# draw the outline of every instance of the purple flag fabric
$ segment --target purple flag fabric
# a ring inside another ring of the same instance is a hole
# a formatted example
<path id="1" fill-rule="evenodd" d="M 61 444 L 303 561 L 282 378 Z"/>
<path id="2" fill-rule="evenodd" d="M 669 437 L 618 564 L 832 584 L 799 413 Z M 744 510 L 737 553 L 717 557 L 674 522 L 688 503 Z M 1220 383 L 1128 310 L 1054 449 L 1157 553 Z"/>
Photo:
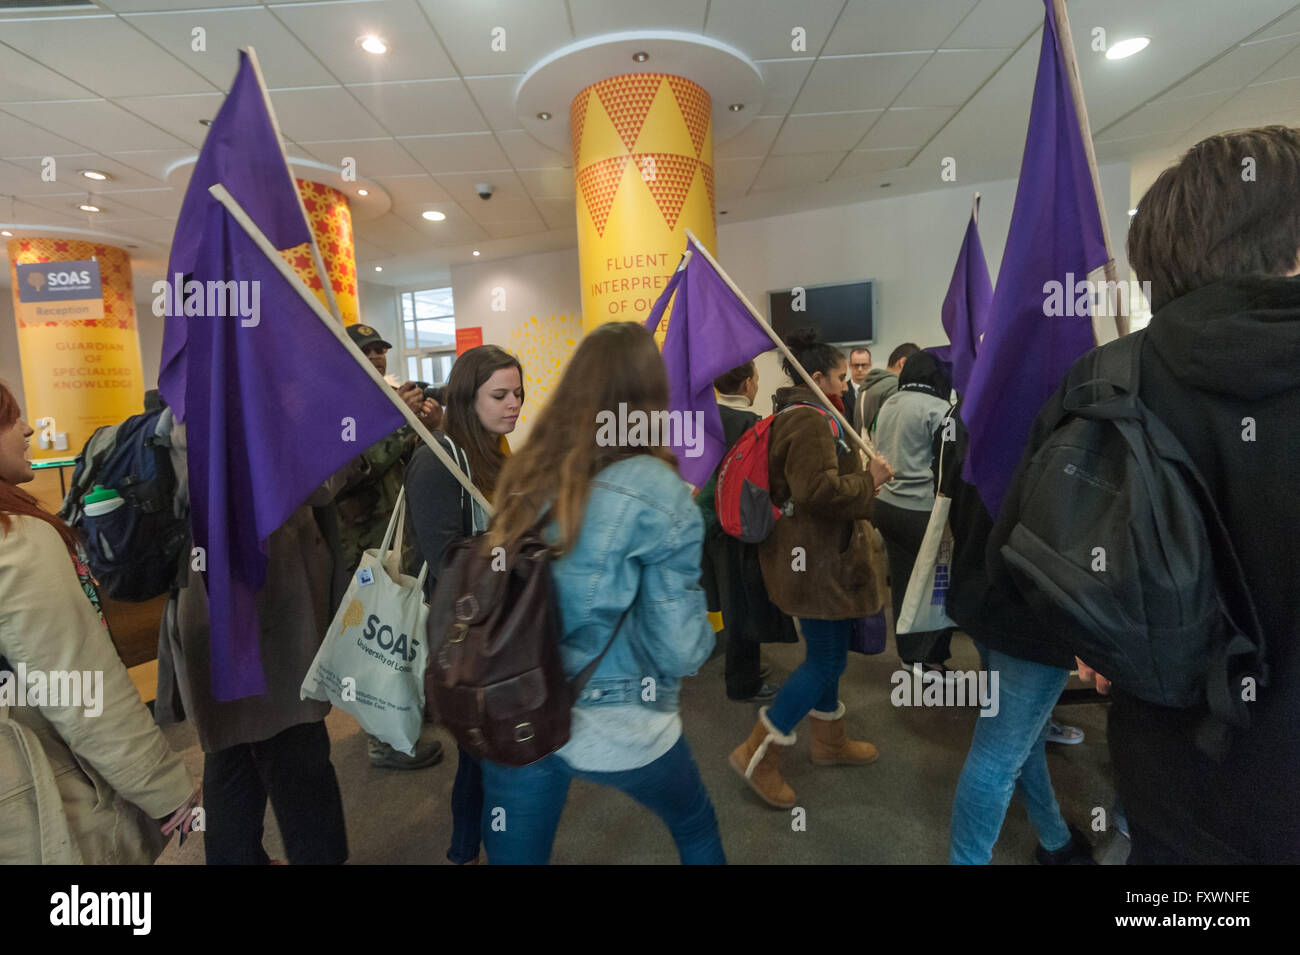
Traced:
<path id="1" fill-rule="evenodd" d="M 737 296 L 703 255 L 695 250 L 684 269 L 676 271 L 652 309 L 645 326 L 654 332 L 672 295 L 677 292 L 662 349 L 669 380 L 669 411 L 690 416 L 692 430 L 703 424 L 703 436 L 693 447 L 683 443 L 673 444 L 683 479 L 698 487 L 706 483 L 727 450 L 712 382 L 716 377 L 774 347 L 771 340 Z M 674 429 L 673 436 L 681 435 L 683 428 Z"/>
<path id="2" fill-rule="evenodd" d="M 1047 10 L 1033 101 L 1013 215 L 982 344 L 965 395 L 963 417 L 971 436 L 962 477 L 977 488 L 991 514 L 996 515 L 1027 442 L 1034 418 L 1075 360 L 1095 345 L 1089 309 L 1067 309 L 1059 316 L 1049 304 L 1054 282 L 1057 302 L 1074 297 L 1074 282 L 1108 261 L 1095 193 L 1058 38 L 1052 4 L 1045 0 Z"/>
<path id="3" fill-rule="evenodd" d="M 972 372 L 982 333 L 986 330 L 986 321 L 993 293 L 986 262 L 979 236 L 976 217 L 972 211 L 941 313 L 942 323 L 951 344 L 941 357 L 951 362 L 951 377 L 954 387 L 960 395 L 964 395 Z"/>
<path id="4" fill-rule="evenodd" d="M 311 233 L 300 206 L 294 180 L 285 162 L 264 95 L 251 59 L 241 50 L 237 77 L 210 127 L 183 200 L 169 257 L 167 280 L 175 286 L 192 272 L 206 237 L 203 231 L 207 210 L 218 204 L 207 191 L 211 185 L 221 182 L 277 249 L 286 249 L 311 240 Z M 187 339 L 186 318 L 169 310 L 165 322 L 158 388 L 178 419 L 184 421 L 187 413 L 184 351 Z"/>
<path id="5" fill-rule="evenodd" d="M 172 256 L 187 281 L 183 289 L 173 289 L 168 334 L 180 334 L 181 346 L 173 351 L 169 403 L 182 396 L 187 410 L 188 470 L 194 543 L 205 549 L 213 694 L 223 702 L 266 693 L 255 600 L 267 573 L 267 539 L 329 477 L 366 448 L 405 423 L 400 412 L 226 210 L 208 195 L 197 170 L 186 198 Z M 252 216 L 261 228 L 274 221 L 270 242 L 294 244 L 307 228 L 293 192 L 294 186 L 277 146 L 260 133 L 273 130 L 250 65 L 245 59 L 234 89 L 214 124 L 198 168 L 231 188 L 222 177 L 228 169 L 253 200 Z M 249 122 L 236 141 L 221 123 Z M 260 160 L 235 155 L 239 148 L 265 151 Z M 240 180 L 255 169 L 264 182 Z"/>

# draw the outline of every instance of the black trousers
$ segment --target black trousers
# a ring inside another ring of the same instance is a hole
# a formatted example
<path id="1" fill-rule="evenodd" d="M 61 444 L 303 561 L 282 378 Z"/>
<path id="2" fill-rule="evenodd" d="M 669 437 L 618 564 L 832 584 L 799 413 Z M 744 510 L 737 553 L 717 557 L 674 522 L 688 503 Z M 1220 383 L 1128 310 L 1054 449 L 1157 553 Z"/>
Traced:
<path id="1" fill-rule="evenodd" d="M 884 538 L 889 565 L 892 605 L 894 620 L 898 620 L 908 585 L 930 517 L 930 511 L 912 510 L 898 507 L 877 499 L 874 505 L 873 522 Z M 951 628 L 934 631 L 896 634 L 896 643 L 900 658 L 907 663 L 923 662 L 944 663 L 950 655 Z"/>
<path id="2" fill-rule="evenodd" d="M 266 740 L 235 746 L 206 755 L 202 795 L 207 816 L 205 836 L 206 862 L 210 865 L 263 865 L 270 862 L 263 845 L 263 824 L 268 796 L 278 823 L 290 864 L 341 864 L 347 860 L 348 851 L 340 790 L 330 758 L 330 745 L 324 721 L 295 725 Z"/>
<path id="3" fill-rule="evenodd" d="M 734 700 L 746 700 L 758 693 L 762 685 L 760 674 L 761 643 L 738 634 L 734 634 L 727 629 L 725 635 L 725 679 L 728 698 Z"/>

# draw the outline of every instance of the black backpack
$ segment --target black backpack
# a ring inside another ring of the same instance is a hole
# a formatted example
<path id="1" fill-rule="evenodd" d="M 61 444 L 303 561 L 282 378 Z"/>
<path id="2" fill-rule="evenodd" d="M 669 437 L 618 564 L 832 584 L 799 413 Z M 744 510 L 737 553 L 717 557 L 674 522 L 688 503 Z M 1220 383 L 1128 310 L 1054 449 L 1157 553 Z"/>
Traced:
<path id="1" fill-rule="evenodd" d="M 1219 757 L 1226 751 L 1227 728 L 1248 726 L 1246 677 L 1263 686 L 1267 681 L 1263 635 L 1236 552 L 1208 487 L 1178 439 L 1138 398 L 1142 331 L 1093 350 L 1072 366 L 1063 389 L 1062 411 L 1055 421 L 1038 420 L 1036 433 L 1051 429 L 1042 444 L 1021 466 L 999 516 L 995 540 L 1014 584 L 1048 627 L 1045 631 L 1121 690 L 1152 704 L 1189 709 L 1208 703 L 1211 718 L 1202 724 L 1198 741 L 1204 751 Z"/>
<path id="2" fill-rule="evenodd" d="M 122 424 L 97 428 L 77 457 L 69 491 L 59 512 L 64 521 L 83 532 L 89 567 L 103 590 L 114 600 L 140 602 L 168 593 L 177 576 L 181 555 L 188 545 L 190 531 L 187 517 L 177 517 L 174 511 L 177 483 L 170 459 L 170 410 L 160 408 L 127 418 Z M 95 518 L 85 514 L 83 499 L 96 483 L 117 491 L 126 504 Z"/>

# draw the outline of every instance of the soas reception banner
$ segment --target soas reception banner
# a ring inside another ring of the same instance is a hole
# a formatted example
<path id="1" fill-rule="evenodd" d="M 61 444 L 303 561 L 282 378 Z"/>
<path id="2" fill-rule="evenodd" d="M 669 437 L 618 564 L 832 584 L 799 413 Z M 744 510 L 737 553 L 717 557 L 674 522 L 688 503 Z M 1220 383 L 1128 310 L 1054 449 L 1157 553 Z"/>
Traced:
<path id="1" fill-rule="evenodd" d="M 104 315 L 101 279 L 98 263 L 94 260 L 17 264 L 19 317 L 27 324 L 42 324 L 49 321 L 59 322 L 74 319 L 102 319 Z"/>

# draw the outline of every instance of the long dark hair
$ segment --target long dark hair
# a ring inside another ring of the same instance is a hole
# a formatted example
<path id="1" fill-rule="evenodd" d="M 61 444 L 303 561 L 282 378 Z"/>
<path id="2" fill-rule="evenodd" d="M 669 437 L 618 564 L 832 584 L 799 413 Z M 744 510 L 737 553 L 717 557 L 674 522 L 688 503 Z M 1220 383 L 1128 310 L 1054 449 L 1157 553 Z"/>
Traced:
<path id="1" fill-rule="evenodd" d="M 523 371 L 519 360 L 496 345 L 482 345 L 468 350 L 458 357 L 453 365 L 445 390 L 444 416 L 442 429 L 468 456 L 473 482 L 489 498 L 495 490 L 505 457 L 500 447 L 500 436 L 489 431 L 484 427 L 475 410 L 478 389 L 496 372 L 508 368 L 518 368 L 522 385 Z"/>
<path id="2" fill-rule="evenodd" d="M 534 525 L 542 509 L 550 502 L 561 536 L 556 548 L 566 551 L 578 538 L 591 479 L 600 471 L 619 460 L 639 454 L 649 454 L 676 466 L 676 458 L 668 448 L 604 445 L 597 441 L 601 412 L 617 413 L 621 403 L 631 412 L 665 412 L 668 404 L 668 381 L 666 369 L 652 334 L 636 322 L 605 323 L 586 336 L 574 353 L 552 397 L 538 419 L 525 447 L 506 462 L 496 496 L 497 511 L 488 535 L 491 546 L 508 546 Z"/>

